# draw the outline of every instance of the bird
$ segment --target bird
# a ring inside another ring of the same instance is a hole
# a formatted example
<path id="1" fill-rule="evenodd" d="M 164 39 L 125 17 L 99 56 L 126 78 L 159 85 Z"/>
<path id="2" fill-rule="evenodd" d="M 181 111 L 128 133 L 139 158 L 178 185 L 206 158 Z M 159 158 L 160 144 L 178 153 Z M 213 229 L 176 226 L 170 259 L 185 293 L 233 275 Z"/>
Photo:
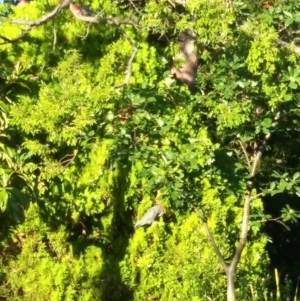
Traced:
<path id="1" fill-rule="evenodd" d="M 163 213 L 164 209 L 162 205 L 158 204 L 148 209 L 148 210 L 142 218 L 135 224 L 135 228 L 138 228 L 145 225 L 149 225 L 152 224 L 157 217 L 157 216 L 161 216 Z"/>
<path id="2" fill-rule="evenodd" d="M 79 17 L 92 16 L 95 14 L 90 10 L 90 8 L 86 6 L 81 6 L 76 4 L 70 3 L 70 9 L 73 14 Z"/>
<path id="3" fill-rule="evenodd" d="M 17 5 L 18 7 L 23 6 L 27 4 L 27 0 L 20 0 Z"/>

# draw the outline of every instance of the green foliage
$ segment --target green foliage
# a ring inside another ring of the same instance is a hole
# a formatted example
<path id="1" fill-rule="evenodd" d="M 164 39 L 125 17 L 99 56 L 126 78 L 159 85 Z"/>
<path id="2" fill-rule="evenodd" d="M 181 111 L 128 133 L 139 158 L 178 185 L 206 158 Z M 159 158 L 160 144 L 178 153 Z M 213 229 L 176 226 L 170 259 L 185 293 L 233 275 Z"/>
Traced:
<path id="1" fill-rule="evenodd" d="M 9 300 L 128 300 L 223 300 L 226 293 L 226 276 L 208 239 L 201 220 L 192 208 L 202 208 L 215 240 L 226 263 L 231 261 L 240 236 L 245 196 L 248 192 L 252 196 L 248 241 L 239 263 L 236 278 L 236 293 L 238 300 L 246 300 L 250 294 L 253 300 L 263 300 L 269 288 L 266 273 L 269 261 L 265 248 L 267 240 L 263 225 L 274 217 L 264 212 L 263 196 L 284 193 L 299 195 L 299 98 L 300 72 L 294 46 L 283 44 L 294 39 L 298 44 L 299 6 L 298 1 L 278 1 L 267 9 L 250 1 L 240 2 L 194 0 L 183 7 L 170 1 L 149 1 L 143 3 L 102 1 L 90 1 L 91 7 L 105 17 L 113 16 L 134 20 L 139 26 L 84 23 L 76 19 L 67 8 L 50 21 L 33 29 L 28 36 L 18 42 L 3 45 L 1 49 L 0 86 L 0 209 L 3 222 L 0 228 L 1 245 L 0 296 Z M 197 91 L 194 95 L 170 77 L 171 59 L 178 50 L 177 36 L 188 27 L 197 33 L 196 45 L 201 62 L 198 72 Z M 54 1 L 34 1 L 23 7 L 15 7 L 8 13 L 9 19 L 38 19 L 58 3 Z M 164 216 L 151 226 L 134 230 L 133 225 L 156 200 L 166 207 Z M 22 32 L 23 27 L 3 20 L 0 26 L 2 36 L 13 38 Z M 300 213 L 286 203 L 279 220 L 284 225 L 298 220 Z M 5 12 L 9 6 L 0 4 L 1 11 Z M 252 170 L 257 162 L 257 173 Z M 263 280 L 265 289 L 259 289 Z M 250 179 L 255 185 L 249 188 Z M 262 158 L 257 155 L 263 149 Z"/>
<path id="2" fill-rule="evenodd" d="M 7 273 L 7 280 L 0 290 L 0 294 L 10 300 L 89 300 L 100 297 L 99 292 L 95 291 L 93 279 L 98 276 L 101 265 L 101 252 L 98 248 L 90 246 L 85 253 L 79 256 L 74 256 L 72 251 L 72 246 L 66 245 L 67 233 L 65 227 L 60 227 L 54 231 L 43 222 L 38 216 L 38 210 L 35 205 L 31 205 L 26 215 L 26 221 L 15 233 L 15 237 L 19 237 L 18 246 L 20 253 L 16 259 L 12 257 L 3 268 L 2 273 Z M 98 262 L 95 266 L 95 258 Z"/>

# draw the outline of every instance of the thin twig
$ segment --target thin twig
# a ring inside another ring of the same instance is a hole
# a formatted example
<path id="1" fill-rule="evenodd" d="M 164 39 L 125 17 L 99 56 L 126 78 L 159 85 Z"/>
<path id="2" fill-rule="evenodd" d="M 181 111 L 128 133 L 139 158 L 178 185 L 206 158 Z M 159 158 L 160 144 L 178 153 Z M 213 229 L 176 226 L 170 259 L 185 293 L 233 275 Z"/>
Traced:
<path id="1" fill-rule="evenodd" d="M 113 87 L 115 88 L 119 88 L 125 85 L 128 86 L 129 84 L 130 79 L 132 71 L 132 65 L 133 61 L 137 55 L 138 49 L 134 40 L 130 37 L 127 34 L 122 28 L 118 27 L 118 28 L 123 34 L 128 41 L 129 41 L 133 48 L 133 51 L 129 60 L 128 63 L 126 72 L 127 74 L 123 84 L 117 85 Z"/>
<path id="2" fill-rule="evenodd" d="M 69 166 L 74 160 L 76 157 L 78 153 L 78 149 L 77 151 L 76 149 L 74 154 L 68 154 L 64 156 L 64 157 L 59 160 L 61 164 L 65 167 Z"/>
<path id="3" fill-rule="evenodd" d="M 137 14 L 142 15 L 142 14 L 137 8 L 134 3 L 130 0 L 129 1 L 130 3 L 134 8 Z"/>
<path id="4" fill-rule="evenodd" d="M 243 151 L 246 158 L 249 169 L 250 171 L 251 167 L 251 164 L 247 153 L 241 141 L 239 139 L 239 143 Z"/>
<path id="5" fill-rule="evenodd" d="M 16 42 L 24 37 L 31 31 L 33 27 L 29 26 L 28 28 L 21 33 L 18 37 L 11 39 L 9 39 L 1 35 L 0 36 L 1 39 L 5 41 L 5 42 L 0 43 L 0 45 L 11 43 L 12 43 Z"/>
<path id="6" fill-rule="evenodd" d="M 256 199 L 264 194 L 262 191 L 261 193 L 259 193 L 253 196 L 249 197 L 251 202 L 253 200 Z"/>
<path id="7" fill-rule="evenodd" d="M 77 35 L 83 39 L 81 40 L 84 40 L 88 37 L 91 25 L 94 23 L 90 22 L 87 26 L 86 32 L 85 36 L 83 36 Z M 104 9 L 102 10 L 98 13 L 94 16 L 97 17 L 104 12 Z"/>
<path id="8" fill-rule="evenodd" d="M 216 91 L 212 91 L 208 92 L 205 96 L 204 94 L 202 98 L 199 98 L 199 102 L 202 102 L 208 98 L 211 94 L 216 93 Z M 219 93 L 217 93 L 221 96 L 223 94 Z"/>
<path id="9" fill-rule="evenodd" d="M 216 243 L 212 234 L 208 226 L 206 217 L 204 215 L 202 211 L 194 206 L 195 205 L 191 205 L 191 206 L 198 215 L 202 221 L 208 238 L 223 268 L 226 273 L 227 273 L 228 267 L 221 253 L 219 248 Z"/>
<path id="10" fill-rule="evenodd" d="M 74 6 L 71 2 L 69 5 L 70 10 L 76 19 L 86 22 L 100 24 L 105 24 L 114 25 L 118 26 L 123 24 L 126 25 L 139 26 L 133 21 L 128 19 L 112 18 L 113 17 L 105 18 L 101 18 L 97 16 L 98 14 L 94 16 L 86 16 L 79 14 L 78 14 L 76 9 L 74 9 Z"/>
<path id="11" fill-rule="evenodd" d="M 55 49 L 57 42 L 57 35 L 56 30 L 57 29 L 53 28 L 53 51 L 55 51 Z"/>
<path id="12" fill-rule="evenodd" d="M 89 23 L 86 28 L 86 32 L 84 36 L 75 34 L 79 37 L 83 40 L 84 40 L 88 37 L 89 33 L 90 27 L 92 24 L 93 23 Z"/>

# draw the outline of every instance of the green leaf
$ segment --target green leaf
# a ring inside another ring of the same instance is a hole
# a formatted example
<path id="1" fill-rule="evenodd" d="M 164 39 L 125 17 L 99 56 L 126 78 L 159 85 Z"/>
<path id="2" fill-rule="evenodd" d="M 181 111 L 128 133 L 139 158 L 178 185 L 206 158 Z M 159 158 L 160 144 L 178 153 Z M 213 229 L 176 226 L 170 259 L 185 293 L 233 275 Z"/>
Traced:
<path id="1" fill-rule="evenodd" d="M 300 176 L 300 172 L 296 172 L 293 176 L 293 181 L 296 181 Z"/>
<path id="2" fill-rule="evenodd" d="M 147 102 L 152 103 L 157 102 L 157 99 L 154 97 L 149 97 L 147 100 Z"/>
<path id="3" fill-rule="evenodd" d="M 0 191 L 0 209 L 3 213 L 6 210 L 8 203 L 9 196 L 7 190 L 4 188 L 3 187 Z"/>
<path id="4" fill-rule="evenodd" d="M 268 118 L 265 118 L 262 123 L 263 127 L 268 129 L 269 128 L 271 127 L 272 123 L 272 119 Z"/>
<path id="5" fill-rule="evenodd" d="M 269 190 L 270 188 L 271 191 L 275 189 L 276 185 L 276 183 L 275 182 L 271 182 Z"/>
<path id="6" fill-rule="evenodd" d="M 93 130 L 89 132 L 88 135 L 90 137 L 94 136 L 95 134 L 95 130 L 94 132 Z"/>
<path id="7" fill-rule="evenodd" d="M 293 89 L 297 89 L 298 88 L 298 84 L 295 82 L 290 82 L 289 85 L 289 87 Z"/>
<path id="8" fill-rule="evenodd" d="M 283 192 L 286 188 L 287 184 L 288 184 L 285 180 L 281 179 L 279 185 L 278 184 L 278 189 Z"/>
<path id="9" fill-rule="evenodd" d="M 284 20 L 284 23 L 286 27 L 287 27 L 293 23 L 294 21 L 294 19 L 292 18 L 288 18 Z"/>
<path id="10" fill-rule="evenodd" d="M 291 18 L 293 18 L 293 16 L 290 12 L 286 11 L 283 11 L 283 13 L 287 16 Z"/>

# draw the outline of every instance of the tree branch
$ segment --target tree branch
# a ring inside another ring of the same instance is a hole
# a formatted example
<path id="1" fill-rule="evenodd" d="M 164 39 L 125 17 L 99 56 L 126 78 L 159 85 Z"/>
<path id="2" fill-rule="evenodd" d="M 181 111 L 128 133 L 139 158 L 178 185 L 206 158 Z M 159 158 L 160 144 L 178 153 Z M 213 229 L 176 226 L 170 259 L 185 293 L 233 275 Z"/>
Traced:
<path id="1" fill-rule="evenodd" d="M 289 48 L 294 52 L 298 54 L 300 54 L 300 47 L 296 45 L 293 45 L 293 42 L 289 43 L 284 41 L 280 39 L 276 39 L 275 42 L 279 45 L 281 45 L 285 47 L 285 48 Z M 261 36 L 261 33 L 258 31 L 254 31 L 254 36 L 258 36 L 257 37 Z"/>
<path id="2" fill-rule="evenodd" d="M 247 153 L 241 141 L 239 141 L 239 143 L 243 151 L 246 158 L 249 170 L 250 170 L 251 166 L 249 158 Z"/>
<path id="3" fill-rule="evenodd" d="M 250 208 L 251 201 L 257 197 L 263 193 L 261 193 L 251 197 L 250 195 L 250 191 L 249 190 L 246 192 L 243 213 L 242 224 L 241 235 L 240 240 L 235 252 L 232 260 L 230 264 L 229 269 L 230 272 L 235 274 L 237 266 L 240 260 L 243 251 L 247 241 L 248 230 L 248 226 L 250 217 Z M 259 148 L 259 149 L 254 158 L 251 170 L 251 176 L 254 177 L 257 172 L 258 166 L 262 156 L 263 151 L 271 135 L 269 132 L 265 137 L 262 143 Z M 273 120 L 278 120 L 280 115 L 279 111 L 275 116 Z"/>
<path id="4" fill-rule="evenodd" d="M 253 196 L 249 197 L 251 202 L 253 200 L 256 199 L 264 194 L 262 191 L 261 193 L 259 193 Z"/>
<path id="5" fill-rule="evenodd" d="M 252 167 L 251 174 L 253 177 L 256 174 L 258 166 L 259 163 L 265 146 L 271 135 L 269 132 L 265 137 L 265 138 L 262 143 L 259 147 L 259 149 L 255 156 Z"/>
<path id="6" fill-rule="evenodd" d="M 123 84 L 114 86 L 114 88 L 119 88 L 125 85 L 128 86 L 132 71 L 132 65 L 133 61 L 137 55 L 138 49 L 134 40 L 129 36 L 127 34 L 123 29 L 118 26 L 119 30 L 122 31 L 123 34 L 128 41 L 129 41 L 133 48 L 133 51 L 130 58 L 128 62 L 127 69 L 126 73 L 127 73 L 125 80 Z"/>
<path id="7" fill-rule="evenodd" d="M 34 21 L 28 20 L 19 20 L 13 19 L 11 22 L 11 23 L 19 25 L 26 25 L 34 27 L 42 25 L 46 23 L 53 18 L 62 10 L 68 7 L 71 2 L 71 0 L 64 0 L 58 5 L 49 13 L 39 19 Z"/>
<path id="8" fill-rule="evenodd" d="M 20 25 L 26 25 L 29 27 L 24 31 L 17 37 L 13 39 L 9 39 L 5 37 L 1 36 L 0 37 L 6 42 L 0 43 L 2 44 L 13 43 L 21 39 L 27 35 L 34 27 L 37 27 L 42 25 L 52 19 L 63 9 L 67 8 L 72 0 L 64 0 L 62 3 L 57 6 L 49 13 L 39 19 L 34 21 L 26 20 L 19 20 L 15 19 L 11 20 L 12 25 L 13 24 Z M 5 20 L 8 18 L 2 17 L 0 17 L 0 20 Z"/>
<path id="9" fill-rule="evenodd" d="M 216 243 L 212 234 L 208 226 L 207 221 L 202 211 L 194 206 L 195 205 L 191 205 L 202 221 L 208 238 L 223 268 L 226 273 L 227 273 L 228 267 L 221 253 L 219 248 Z"/>
<path id="10" fill-rule="evenodd" d="M 56 30 L 57 29 L 53 28 L 53 52 L 55 49 L 57 41 L 57 37 Z"/>
<path id="11" fill-rule="evenodd" d="M 232 260 L 229 267 L 230 272 L 234 273 L 235 275 L 237 264 L 239 263 L 241 256 L 247 241 L 248 230 L 248 226 L 250 217 L 250 207 L 251 199 L 249 195 L 246 195 L 245 198 L 243 213 L 242 224 L 241 235 L 238 246 L 237 247 Z"/>
<path id="12" fill-rule="evenodd" d="M 135 22 L 131 20 L 116 18 L 101 18 L 97 16 L 82 16 L 77 14 L 71 9 L 72 5 L 71 0 L 64 0 L 49 13 L 37 20 L 22 20 L 12 19 L 10 22 L 17 25 L 26 25 L 29 27 L 24 31 L 17 37 L 12 39 L 7 38 L 1 35 L 0 34 L 0 38 L 5 42 L 0 43 L 0 45 L 9 43 L 13 43 L 21 39 L 27 35 L 34 28 L 42 25 L 46 23 L 53 18 L 64 9 L 68 8 L 69 6 L 70 10 L 75 17 L 77 19 L 81 21 L 92 23 L 104 24 L 117 25 L 117 26 L 122 24 L 136 26 L 138 25 Z M 4 17 L 0 17 L 0 21 L 6 20 L 9 18 Z"/>
<path id="13" fill-rule="evenodd" d="M 134 21 L 126 19 L 114 18 L 111 17 L 107 18 L 99 17 L 98 14 L 94 16 L 86 16 L 78 14 L 76 12 L 73 7 L 74 6 L 71 2 L 69 5 L 70 10 L 76 19 L 86 22 L 100 24 L 105 24 L 114 25 L 118 26 L 124 24 L 124 25 L 128 25 L 137 26 L 137 25 Z"/>
<path id="14" fill-rule="evenodd" d="M 300 54 L 300 47 L 296 45 L 291 44 L 293 43 L 288 43 L 282 40 L 278 39 L 277 38 L 276 43 L 279 45 L 281 45 L 287 48 L 291 47 L 291 48 L 295 53 Z"/>

